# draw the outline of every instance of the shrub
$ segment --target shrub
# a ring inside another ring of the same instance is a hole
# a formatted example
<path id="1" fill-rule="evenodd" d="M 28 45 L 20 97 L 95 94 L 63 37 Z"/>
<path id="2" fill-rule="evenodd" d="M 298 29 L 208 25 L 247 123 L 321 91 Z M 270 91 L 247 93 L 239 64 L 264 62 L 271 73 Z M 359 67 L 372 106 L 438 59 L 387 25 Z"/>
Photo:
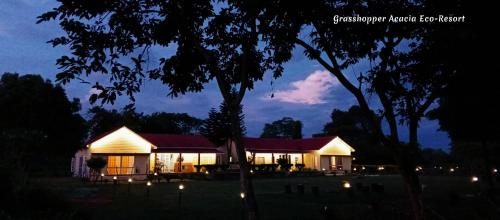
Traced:
<path id="1" fill-rule="evenodd" d="M 104 158 L 100 157 L 93 157 L 86 161 L 88 167 L 90 168 L 91 176 L 94 176 L 94 181 L 97 181 L 102 169 L 106 166 L 107 162 Z"/>
<path id="2" fill-rule="evenodd" d="M 302 171 L 304 169 L 305 165 L 306 164 L 295 164 L 295 167 L 300 171 Z"/>
<path id="3" fill-rule="evenodd" d="M 277 162 L 282 170 L 284 171 L 288 171 L 291 167 L 293 165 L 287 162 L 289 161 L 285 158 L 279 158 L 278 157 Z"/>

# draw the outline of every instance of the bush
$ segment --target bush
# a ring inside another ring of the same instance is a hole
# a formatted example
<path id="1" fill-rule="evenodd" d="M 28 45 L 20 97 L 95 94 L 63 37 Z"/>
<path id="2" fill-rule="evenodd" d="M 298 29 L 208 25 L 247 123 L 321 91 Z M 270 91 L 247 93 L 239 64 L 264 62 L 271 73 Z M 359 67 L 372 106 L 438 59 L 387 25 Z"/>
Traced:
<path id="1" fill-rule="evenodd" d="M 300 171 L 302 171 L 305 166 L 305 164 L 295 164 L 295 167 Z"/>
<path id="2" fill-rule="evenodd" d="M 92 157 L 86 161 L 87 165 L 90 169 L 92 177 L 93 175 L 94 177 L 94 181 L 97 181 L 102 169 L 106 166 L 107 162 L 104 158 L 100 157 Z"/>
<path id="3" fill-rule="evenodd" d="M 285 158 L 279 158 L 278 157 L 277 162 L 279 165 L 282 171 L 288 171 L 292 166 L 293 165 L 287 162 L 289 161 Z"/>

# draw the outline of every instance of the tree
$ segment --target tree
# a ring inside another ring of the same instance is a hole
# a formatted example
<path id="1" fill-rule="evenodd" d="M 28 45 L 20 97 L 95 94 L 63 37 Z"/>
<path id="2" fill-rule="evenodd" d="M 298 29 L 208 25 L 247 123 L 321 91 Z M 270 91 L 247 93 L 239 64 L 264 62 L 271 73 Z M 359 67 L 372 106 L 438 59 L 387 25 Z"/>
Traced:
<path id="1" fill-rule="evenodd" d="M 496 87 L 496 80 L 491 76 L 489 72 L 479 72 L 483 67 L 477 69 L 476 65 L 457 67 L 458 74 L 453 79 L 442 94 L 439 102 L 439 106 L 427 115 L 432 119 L 437 119 L 440 125 L 440 129 L 447 132 L 452 142 L 452 155 L 464 163 L 462 164 L 476 167 L 475 172 L 480 171 L 492 188 L 494 184 L 492 173 L 494 165 L 494 161 L 498 161 L 499 155 L 498 149 L 499 145 L 499 139 L 498 134 L 500 130 L 497 125 L 500 124 L 500 117 L 498 113 L 500 110 L 500 105 L 495 101 L 500 95 L 499 89 L 490 89 Z M 470 77 L 471 72 L 480 76 L 474 77 Z M 473 51 L 478 49 L 468 48 Z M 481 40 L 477 38 L 476 42 Z"/>
<path id="2" fill-rule="evenodd" d="M 439 28 L 421 23 L 413 23 L 383 22 L 379 23 L 347 22 L 338 22 L 332 15 L 350 16 L 355 17 L 359 15 L 368 17 L 381 15 L 404 16 L 411 14 L 461 14 L 460 9 L 452 12 L 448 9 L 444 11 L 431 5 L 426 1 L 326 1 L 318 0 L 295 6 L 293 2 L 279 1 L 275 11 L 282 20 L 269 28 L 272 28 L 293 23 L 302 23 L 304 28 L 302 33 L 287 34 L 284 41 L 293 41 L 304 50 L 307 57 L 318 62 L 335 77 L 356 99 L 363 113 L 372 126 L 374 136 L 389 150 L 398 166 L 410 198 L 414 219 L 424 219 L 424 211 L 421 183 L 415 169 L 419 153 L 418 134 L 419 122 L 429 108 L 436 100 L 440 91 L 445 86 L 447 77 L 454 73 L 441 65 L 430 65 L 428 58 L 436 50 L 428 45 L 434 30 Z M 378 109 L 390 129 L 387 135 L 377 121 L 370 117 L 372 109 Z M 368 70 L 350 75 L 352 66 L 365 61 L 370 64 Z M 407 143 L 400 140 L 401 126 L 405 126 L 409 135 Z M 379 98 L 380 106 L 369 105 L 369 97 Z"/>
<path id="3" fill-rule="evenodd" d="M 127 105 L 120 112 L 116 110 L 108 110 L 97 106 L 88 110 L 91 117 L 88 122 L 90 126 L 90 136 L 94 137 L 98 136 L 122 126 L 126 126 L 137 132 L 152 133 L 186 134 L 196 133 L 199 129 L 203 120 L 191 116 L 186 113 L 177 113 L 155 112 L 150 115 L 146 115 L 142 113 L 137 113 L 132 105 Z"/>
<path id="4" fill-rule="evenodd" d="M 265 28 L 277 20 L 265 8 L 264 2 L 230 1 L 188 1 L 135 0 L 131 1 L 61 1 L 60 6 L 40 16 L 38 22 L 57 20 L 67 35 L 50 40 L 53 46 L 69 45 L 73 54 L 69 56 L 63 56 L 56 62 L 63 71 L 57 74 L 58 81 L 64 83 L 98 72 L 109 75 L 112 83 L 108 86 L 97 83 L 93 86 L 99 93 L 91 96 L 89 100 L 113 103 L 118 95 L 127 94 L 133 102 L 134 93 L 138 92 L 146 77 L 160 81 L 170 87 L 170 96 L 177 96 L 189 92 L 200 92 L 210 80 L 215 80 L 229 112 L 232 136 L 236 147 L 240 169 L 240 189 L 245 195 L 244 204 L 248 219 L 258 219 L 258 210 L 243 144 L 240 120 L 241 103 L 247 91 L 253 89 L 254 82 L 262 80 L 265 72 L 273 72 L 275 78 L 281 76 L 283 63 L 290 59 L 293 43 L 280 43 L 272 41 L 280 32 L 269 31 Z M 155 68 L 149 69 L 143 65 L 147 60 L 151 48 L 164 48 L 173 45 L 177 47 L 174 55 L 161 58 Z M 299 30 L 300 26 L 282 26 L 284 30 L 292 29 Z"/>
<path id="5" fill-rule="evenodd" d="M 336 136 L 340 137 L 356 148 L 355 156 L 356 158 L 356 163 L 361 164 L 390 164 L 394 163 L 390 153 L 373 134 L 370 122 L 366 118 L 359 106 L 351 106 L 348 111 L 343 111 L 338 109 L 334 109 L 331 114 L 332 121 L 325 124 L 322 135 Z M 380 121 L 379 117 L 372 110 L 369 118 L 373 118 L 373 120 Z"/>
<path id="6" fill-rule="evenodd" d="M 441 167 L 444 165 L 449 165 L 451 161 L 450 155 L 444 151 L 440 149 L 424 148 L 426 149 L 422 149 L 421 158 L 421 163 L 423 166 L 430 167 Z"/>
<path id="7" fill-rule="evenodd" d="M 231 153 L 231 143 L 228 141 L 231 140 L 231 125 L 228 111 L 227 107 L 225 103 L 221 103 L 218 111 L 214 108 L 210 109 L 209 113 L 209 117 L 204 121 L 200 127 L 200 133 L 209 139 L 213 143 L 217 146 L 221 146 L 225 145 L 228 153 L 227 156 L 227 161 L 231 160 L 230 159 Z M 240 110 L 240 123 L 243 136 L 246 129 L 244 125 L 244 115 Z"/>
<path id="8" fill-rule="evenodd" d="M 102 169 L 106 166 L 107 162 L 104 158 L 100 157 L 92 157 L 86 161 L 87 166 L 90 168 L 91 175 L 93 175 L 95 179 L 93 180 L 96 181 L 97 181 Z"/>
<path id="9" fill-rule="evenodd" d="M 144 119 L 145 121 L 143 127 L 141 128 L 141 132 L 156 133 L 186 134 L 191 134 L 196 133 L 200 130 L 203 120 L 195 117 L 193 117 L 186 113 L 170 113 L 160 112 L 158 113 L 154 113 L 150 115 L 145 116 Z"/>
<path id="10" fill-rule="evenodd" d="M 302 137 L 302 122 L 298 120 L 293 120 L 293 118 L 289 117 L 283 117 L 282 119 L 275 121 L 270 124 L 266 123 L 260 136 L 262 138 L 278 138 L 297 139 L 301 139 Z"/>
<path id="11" fill-rule="evenodd" d="M 30 174 L 45 175 L 55 175 L 68 174 L 67 165 L 76 151 L 82 147 L 87 130 L 85 121 L 78 113 L 80 106 L 78 98 L 70 101 L 61 86 L 55 86 L 49 81 L 38 75 L 23 75 L 4 73 L 0 79 L 0 146 L 2 151 L 0 161 L 2 165 L 0 169 L 8 169 L 4 172 L 12 172 L 15 184 L 21 187 Z"/>

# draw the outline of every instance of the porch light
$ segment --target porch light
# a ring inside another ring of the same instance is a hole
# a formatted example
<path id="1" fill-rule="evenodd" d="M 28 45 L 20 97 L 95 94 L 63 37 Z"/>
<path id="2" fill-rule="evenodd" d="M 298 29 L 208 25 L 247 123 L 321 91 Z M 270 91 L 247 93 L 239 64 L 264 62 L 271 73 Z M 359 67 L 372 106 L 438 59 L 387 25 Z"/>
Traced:
<path id="1" fill-rule="evenodd" d="M 181 184 L 178 186 L 179 190 L 183 190 L 184 188 L 184 186 L 185 185 Z"/>
<path id="2" fill-rule="evenodd" d="M 151 181 L 148 181 L 146 185 L 148 186 L 148 187 L 152 185 Z"/>
<path id="3" fill-rule="evenodd" d="M 104 177 L 104 173 L 101 173 L 101 177 Z"/>
<path id="4" fill-rule="evenodd" d="M 351 186 L 349 182 L 344 182 L 343 187 L 347 189 L 351 188 Z"/>
<path id="5" fill-rule="evenodd" d="M 113 180 L 117 180 L 117 176 L 115 176 L 114 175 Z"/>
<path id="6" fill-rule="evenodd" d="M 479 180 L 480 179 L 476 176 L 473 176 L 471 179 L 472 182 L 478 182 Z"/>
<path id="7" fill-rule="evenodd" d="M 128 181 L 130 183 L 133 181 L 132 178 L 129 178 Z"/>
<path id="8" fill-rule="evenodd" d="M 246 193 L 242 192 L 240 194 L 241 199 L 244 199 L 245 198 L 245 194 Z"/>

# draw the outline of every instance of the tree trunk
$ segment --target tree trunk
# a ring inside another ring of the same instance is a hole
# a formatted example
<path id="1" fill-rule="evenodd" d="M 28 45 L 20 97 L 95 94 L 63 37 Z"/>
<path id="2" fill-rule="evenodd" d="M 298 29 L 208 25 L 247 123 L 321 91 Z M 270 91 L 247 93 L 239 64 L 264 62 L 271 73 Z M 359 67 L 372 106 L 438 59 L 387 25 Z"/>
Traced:
<path id="1" fill-rule="evenodd" d="M 237 156 L 240 169 L 240 187 L 241 193 L 244 193 L 243 203 L 245 207 L 246 216 L 248 220 L 255 220 L 259 219 L 257 203 L 255 196 L 252 182 L 249 170 L 249 164 L 247 160 L 244 145 L 242 139 L 242 133 L 239 113 L 241 108 L 239 103 L 231 103 L 230 106 L 229 112 L 231 120 L 232 136 L 233 140 L 235 144 Z"/>
<path id="2" fill-rule="evenodd" d="M 423 203 L 422 192 L 422 186 L 418 175 L 415 170 L 417 165 L 415 160 L 418 154 L 418 121 L 419 121 L 417 117 L 411 117 L 409 121 L 409 149 L 403 150 L 400 153 L 400 159 L 399 166 L 401 170 L 401 173 L 404 179 L 406 188 L 409 195 L 413 213 L 414 220 L 420 220 L 425 219 L 424 207 Z M 399 148 L 404 148 L 404 145 L 400 145 Z"/>
<path id="3" fill-rule="evenodd" d="M 409 197 L 413 214 L 413 219 L 417 220 L 421 220 L 425 219 L 424 208 L 422 194 L 422 187 L 418 175 L 415 171 L 415 166 L 410 162 L 412 158 L 404 157 L 404 156 L 400 158 L 399 166 L 400 172 L 403 178 L 406 190 L 407 190 Z"/>

